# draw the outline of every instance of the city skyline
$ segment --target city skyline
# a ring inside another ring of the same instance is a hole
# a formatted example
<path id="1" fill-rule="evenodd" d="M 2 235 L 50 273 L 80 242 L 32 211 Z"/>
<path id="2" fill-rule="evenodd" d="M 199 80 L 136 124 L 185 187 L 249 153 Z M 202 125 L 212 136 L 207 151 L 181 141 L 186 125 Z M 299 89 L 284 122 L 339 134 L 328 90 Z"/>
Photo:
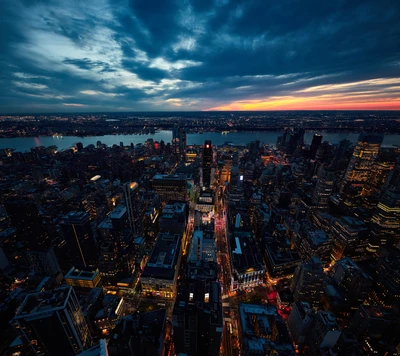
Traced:
<path id="1" fill-rule="evenodd" d="M 400 27 L 396 15 L 399 11 L 399 5 L 389 1 L 375 1 L 315 3 L 311 1 L 292 3 L 285 1 L 276 4 L 254 1 L 192 1 L 188 2 L 142 1 L 133 2 L 103 0 L 94 2 L 37 1 L 33 2 L 5 0 L 0 5 L 3 18 L 1 29 L 0 109 L 1 113 L 150 111 L 265 110 L 400 110 L 399 39 Z"/>

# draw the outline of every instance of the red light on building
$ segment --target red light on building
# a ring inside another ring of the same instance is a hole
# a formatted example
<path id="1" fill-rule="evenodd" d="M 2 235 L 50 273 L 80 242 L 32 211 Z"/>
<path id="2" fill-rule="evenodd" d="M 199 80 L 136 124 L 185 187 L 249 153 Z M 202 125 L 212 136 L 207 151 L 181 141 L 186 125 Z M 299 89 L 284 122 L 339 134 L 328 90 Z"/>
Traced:
<path id="1" fill-rule="evenodd" d="M 159 142 L 155 142 L 154 145 L 154 147 L 157 151 L 160 147 L 160 146 Z"/>
<path id="2" fill-rule="evenodd" d="M 206 148 L 210 148 L 210 145 L 208 144 L 207 143 Z"/>

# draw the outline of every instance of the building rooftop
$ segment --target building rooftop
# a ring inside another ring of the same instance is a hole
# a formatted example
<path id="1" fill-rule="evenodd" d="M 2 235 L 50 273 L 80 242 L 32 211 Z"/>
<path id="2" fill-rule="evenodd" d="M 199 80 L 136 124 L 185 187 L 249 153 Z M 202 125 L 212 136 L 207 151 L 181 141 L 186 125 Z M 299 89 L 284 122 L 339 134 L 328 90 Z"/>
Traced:
<path id="1" fill-rule="evenodd" d="M 99 272 L 97 271 L 86 271 L 75 269 L 73 266 L 67 274 L 66 274 L 64 278 L 67 279 L 73 279 L 86 280 L 90 281 L 94 279 Z"/>
<path id="2" fill-rule="evenodd" d="M 122 205 L 118 205 L 110 214 L 109 217 L 112 219 L 119 219 L 124 215 L 126 211 L 126 207 Z"/>
<path id="3" fill-rule="evenodd" d="M 62 286 L 55 290 L 36 293 L 28 294 L 20 307 L 17 312 L 15 318 L 23 318 L 27 316 L 31 316 L 54 310 L 58 310 L 62 309 L 66 307 L 67 301 L 71 293 L 73 288 L 70 286 Z"/>
<path id="4" fill-rule="evenodd" d="M 181 234 L 159 233 L 158 237 L 156 241 L 155 245 L 142 274 L 142 277 L 155 276 L 162 278 L 170 279 L 173 278 L 175 271 L 175 267 L 178 256 L 180 252 Z"/>
<path id="5" fill-rule="evenodd" d="M 185 174 L 176 174 L 172 175 L 166 174 L 155 174 L 157 175 L 153 176 L 153 180 L 187 180 L 187 178 Z"/>
<path id="6" fill-rule="evenodd" d="M 285 354 L 290 355 L 294 354 L 289 334 L 283 320 L 279 314 L 276 307 L 268 305 L 242 304 L 239 304 L 240 321 L 241 325 L 243 348 L 250 351 L 256 352 L 260 354 L 265 354 L 269 350 L 276 350 L 278 355 Z"/>
<path id="7" fill-rule="evenodd" d="M 319 311 L 318 314 L 320 318 L 328 329 L 332 331 L 337 330 L 339 330 L 339 328 L 336 322 L 336 318 L 334 314 L 330 312 L 323 311 Z"/>
<path id="8" fill-rule="evenodd" d="M 319 246 L 331 241 L 331 240 L 330 236 L 325 233 L 325 231 L 321 230 L 313 230 L 315 231 L 310 231 L 309 230 L 308 235 L 311 241 L 314 246 Z"/>
<path id="9" fill-rule="evenodd" d="M 370 318 L 379 319 L 395 319 L 395 314 L 394 309 L 390 308 L 386 308 L 378 305 L 371 306 L 373 305 L 360 305 L 360 308 L 363 309 Z"/>
<path id="10" fill-rule="evenodd" d="M 73 223 L 80 223 L 87 219 L 88 218 L 88 214 L 86 212 L 82 211 L 73 211 L 63 216 L 64 222 Z"/>
<path id="11" fill-rule="evenodd" d="M 265 270 L 265 265 L 264 267 L 262 256 L 255 240 L 251 233 L 245 234 L 236 230 L 235 230 L 233 235 L 230 239 L 231 254 L 232 260 L 232 267 L 239 273 L 243 273 L 251 269 L 258 270 Z"/>

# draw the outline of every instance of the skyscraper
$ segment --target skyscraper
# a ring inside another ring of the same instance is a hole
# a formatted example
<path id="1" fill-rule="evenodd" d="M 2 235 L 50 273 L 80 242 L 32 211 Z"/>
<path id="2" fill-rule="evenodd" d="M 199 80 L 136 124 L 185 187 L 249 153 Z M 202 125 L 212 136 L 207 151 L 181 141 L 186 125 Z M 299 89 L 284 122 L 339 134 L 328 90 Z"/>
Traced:
<path id="1" fill-rule="evenodd" d="M 219 355 L 223 326 L 221 287 L 220 282 L 210 281 L 188 280 L 183 287 L 176 300 L 173 312 L 173 322 L 175 350 L 178 353 L 183 353 L 193 355 Z"/>
<path id="2" fill-rule="evenodd" d="M 349 256 L 356 260 L 364 259 L 367 254 L 368 234 L 368 229 L 364 222 L 356 217 L 342 216 L 341 218 L 335 219 L 331 225 L 331 232 L 333 241 L 333 245 L 331 257 L 333 261 Z"/>
<path id="3" fill-rule="evenodd" d="M 173 136 L 172 140 L 173 152 L 176 156 L 180 158 L 184 158 L 185 157 L 186 147 L 186 132 L 179 126 L 181 125 L 174 125 L 172 132 Z"/>
<path id="4" fill-rule="evenodd" d="M 349 185 L 361 189 L 363 185 L 367 180 L 379 151 L 383 139 L 383 135 L 364 134 L 360 134 L 355 148 L 353 154 L 346 171 L 342 186 L 342 191 Z"/>
<path id="5" fill-rule="evenodd" d="M 310 156 L 311 158 L 315 158 L 316 153 L 322 142 L 322 140 L 323 136 L 318 134 L 314 134 L 310 148 Z"/>
<path id="6" fill-rule="evenodd" d="M 213 154 L 212 145 L 211 141 L 207 140 L 204 144 L 203 149 L 203 186 L 208 188 L 209 186 L 210 188 L 211 180 L 211 172 L 212 158 Z"/>
<path id="7" fill-rule="evenodd" d="M 331 194 L 333 190 L 334 184 L 335 176 L 334 172 L 323 168 L 320 172 L 318 176 L 318 180 L 313 193 L 312 199 L 314 204 L 318 207 L 322 209 L 328 208 L 328 201 Z"/>
<path id="8" fill-rule="evenodd" d="M 37 275 L 42 276 L 53 276 L 61 271 L 57 258 L 54 252 L 53 247 L 45 250 L 30 250 L 26 251 L 27 258 L 31 266 Z"/>
<path id="9" fill-rule="evenodd" d="M 130 182 L 123 185 L 124 200 L 128 216 L 129 224 L 131 230 L 133 234 L 140 234 L 143 229 L 142 222 L 140 218 L 141 200 L 138 183 L 134 182 Z"/>
<path id="10" fill-rule="evenodd" d="M 28 294 L 11 323 L 22 341 L 31 352 L 36 355 L 63 356 L 74 355 L 83 351 L 91 346 L 92 341 L 88 326 L 83 315 L 77 298 L 72 286 L 62 286 L 55 290 L 31 294 Z"/>
<path id="11" fill-rule="evenodd" d="M 154 191 L 159 195 L 160 199 L 163 204 L 167 203 L 169 200 L 186 201 L 187 197 L 187 192 L 188 188 L 186 175 L 182 174 L 169 175 L 167 174 L 158 174 L 153 177 L 152 182 L 152 187 Z"/>
<path id="12" fill-rule="evenodd" d="M 385 185 L 385 189 L 373 214 L 371 221 L 371 231 L 370 236 L 371 248 L 376 249 L 388 244 L 391 245 L 397 244 L 400 240 L 400 181 L 399 177 L 400 167 L 400 162 L 398 162 L 390 174 Z"/>
<path id="13" fill-rule="evenodd" d="M 296 268 L 292 282 L 291 289 L 294 295 L 295 301 L 306 301 L 310 303 L 312 307 L 317 307 L 321 299 L 323 293 L 323 289 L 324 273 L 321 260 L 317 257 L 313 256 L 311 259 L 301 264 Z"/>
<path id="14" fill-rule="evenodd" d="M 88 214 L 85 212 L 71 212 L 64 216 L 61 224 L 64 237 L 66 241 L 69 254 L 73 265 L 78 268 L 82 267 L 95 266 L 97 262 L 98 253 L 90 223 Z"/>

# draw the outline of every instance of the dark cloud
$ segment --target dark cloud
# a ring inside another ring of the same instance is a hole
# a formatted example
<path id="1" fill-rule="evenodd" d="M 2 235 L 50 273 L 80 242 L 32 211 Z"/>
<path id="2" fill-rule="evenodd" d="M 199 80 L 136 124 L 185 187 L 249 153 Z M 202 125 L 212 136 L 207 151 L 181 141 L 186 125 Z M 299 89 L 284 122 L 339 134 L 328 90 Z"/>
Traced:
<path id="1" fill-rule="evenodd" d="M 0 110 L 4 112 L 17 111 L 47 111 L 74 109 L 63 104 L 80 104 L 88 108 L 105 110 L 142 109 L 175 109 L 173 104 L 180 104 L 179 109 L 203 109 L 249 100 L 274 100 L 281 98 L 308 98 L 325 96 L 342 101 L 348 97 L 380 101 L 399 97 L 397 80 L 400 76 L 400 24 L 398 20 L 400 4 L 394 0 L 328 1 L 202 0 L 169 1 L 159 0 L 99 0 L 95 2 L 51 0 L 2 0 L 0 4 L 2 19 L 0 25 Z"/>

